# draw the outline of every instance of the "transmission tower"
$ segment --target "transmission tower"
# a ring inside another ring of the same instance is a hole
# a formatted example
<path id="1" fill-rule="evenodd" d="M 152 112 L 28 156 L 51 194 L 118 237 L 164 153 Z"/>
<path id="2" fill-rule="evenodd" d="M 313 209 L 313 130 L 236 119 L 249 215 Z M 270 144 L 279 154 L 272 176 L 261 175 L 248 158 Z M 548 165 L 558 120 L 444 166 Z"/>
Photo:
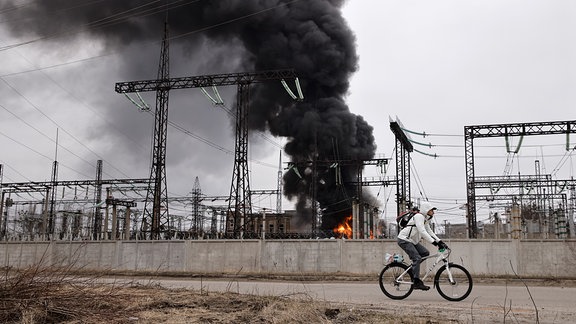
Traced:
<path id="1" fill-rule="evenodd" d="M 248 173 L 248 134 L 247 121 L 249 101 L 249 88 L 252 83 L 258 83 L 273 80 L 288 80 L 297 78 L 295 72 L 291 69 L 241 73 L 196 76 L 192 77 L 168 78 L 167 73 L 168 57 L 167 36 L 165 31 L 161 63 L 161 69 L 165 74 L 159 73 L 159 78 L 155 80 L 148 80 L 116 83 L 115 91 L 119 93 L 125 93 L 156 91 L 157 97 L 154 160 L 151 175 L 151 182 L 155 186 L 149 190 L 154 192 L 153 211 L 150 222 L 146 217 L 146 223 L 151 225 L 151 238 L 158 239 L 161 231 L 168 230 L 165 166 L 166 149 L 165 151 L 168 107 L 168 91 L 174 89 L 202 88 L 206 87 L 237 85 L 236 129 L 234 170 L 230 193 L 229 210 L 228 215 L 232 225 L 231 231 L 237 237 L 241 230 L 243 217 L 251 212 L 250 191 Z"/>
<path id="2" fill-rule="evenodd" d="M 159 66 L 156 80 L 123 83 L 124 87 L 133 87 L 137 84 L 141 85 L 145 84 L 149 85 L 154 83 L 154 87 L 148 90 L 135 89 L 133 90 L 119 90 L 119 83 L 116 84 L 116 91 L 122 93 L 156 90 L 155 122 L 152 165 L 151 167 L 143 217 L 141 225 L 141 231 L 146 238 L 151 239 L 160 239 L 161 233 L 170 230 L 170 221 L 168 207 L 167 187 L 166 180 L 166 154 L 168 111 L 169 92 L 171 88 L 169 76 L 169 35 L 167 22 L 165 22 L 164 29 Z"/>
<path id="3" fill-rule="evenodd" d="M 156 92 L 155 124 L 154 135 L 153 158 L 150 176 L 150 180 L 145 205 L 142 225 L 142 231 L 146 234 L 150 226 L 149 239 L 159 239 L 161 231 L 170 230 L 167 190 L 165 165 L 166 155 L 167 130 L 168 112 L 169 88 L 165 87 L 159 87 Z M 157 79 L 165 83 L 169 78 L 169 55 L 168 32 L 168 24 L 165 23 L 164 33 L 161 50 Z M 150 211 L 150 203 L 152 200 L 152 211 Z"/>

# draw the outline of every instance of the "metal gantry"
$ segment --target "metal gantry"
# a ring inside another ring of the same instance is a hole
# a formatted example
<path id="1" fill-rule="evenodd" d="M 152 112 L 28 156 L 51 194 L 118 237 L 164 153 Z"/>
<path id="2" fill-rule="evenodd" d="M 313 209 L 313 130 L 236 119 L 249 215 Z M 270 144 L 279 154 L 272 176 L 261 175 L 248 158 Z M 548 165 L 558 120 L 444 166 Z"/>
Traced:
<path id="1" fill-rule="evenodd" d="M 508 124 L 476 125 L 464 127 L 465 139 L 466 186 L 467 190 L 467 218 L 468 234 L 469 238 L 476 238 L 478 234 L 476 211 L 476 189 L 486 185 L 495 187 L 500 186 L 517 186 L 529 183 L 541 184 L 541 179 L 514 179 L 514 177 L 508 178 L 496 179 L 492 178 L 487 181 L 485 177 L 475 177 L 474 154 L 474 139 L 481 138 L 506 137 L 513 136 L 517 137 L 543 135 L 560 134 L 565 134 L 568 139 L 569 134 L 576 133 L 576 121 L 554 121 L 552 122 L 514 123 Z M 567 140 L 566 150 L 572 149 Z M 546 182 L 551 181 L 547 179 Z"/>
<path id="2" fill-rule="evenodd" d="M 396 191 L 397 215 L 399 215 L 407 209 L 411 207 L 412 203 L 410 200 L 411 194 L 410 181 L 411 183 L 410 174 L 410 153 L 414 150 L 413 146 L 408 137 L 403 130 L 403 128 L 399 121 L 394 121 L 390 120 L 390 127 L 395 136 L 396 169 L 396 173 L 397 187 Z"/>
<path id="3" fill-rule="evenodd" d="M 88 219 L 91 233 L 85 233 L 93 239 L 100 239 L 105 228 L 101 219 L 96 218 L 96 210 L 101 207 L 102 202 L 97 201 L 102 196 L 101 191 L 103 186 L 109 186 L 109 190 L 121 188 L 123 192 L 133 191 L 133 188 L 142 188 L 141 184 L 147 184 L 149 179 L 100 179 L 90 180 L 34 182 L 1 183 L 0 224 L 1 233 L 0 239 L 6 239 L 8 235 L 8 225 L 9 221 L 7 209 L 16 205 L 42 205 L 42 212 L 37 215 L 28 215 L 30 219 L 36 217 L 35 221 L 39 226 L 33 230 L 28 230 L 47 239 L 56 239 L 57 220 L 57 213 L 62 214 L 60 236 L 68 230 L 64 227 L 72 226 L 77 229 L 81 216 L 74 211 L 56 209 L 57 205 L 82 204 L 92 206 L 88 209 L 95 211 Z M 83 198 L 77 198 L 75 192 L 74 199 L 57 199 L 55 193 L 59 188 L 68 189 L 83 188 L 87 195 Z M 15 201 L 12 195 L 18 196 L 24 193 L 31 198 L 24 201 Z M 67 224 L 69 214 L 74 216 L 74 222 Z M 88 188 L 93 188 L 94 196 L 88 196 Z M 37 194 L 44 198 L 38 199 Z M 36 201 L 34 198 L 33 194 L 36 194 Z"/>
<path id="4" fill-rule="evenodd" d="M 156 91 L 160 89 L 168 89 L 172 90 L 218 86 L 226 86 L 242 84 L 262 83 L 272 80 L 292 79 L 296 78 L 296 72 L 292 69 L 282 69 L 278 70 L 270 70 L 254 72 L 247 72 L 223 74 L 204 75 L 198 76 L 173 78 L 165 80 L 150 80 L 123 82 L 116 83 L 115 87 L 115 91 L 119 93 L 130 93 L 137 92 Z"/>
<path id="5" fill-rule="evenodd" d="M 146 207 L 143 223 L 143 232 L 149 232 L 149 239 L 159 239 L 161 233 L 170 229 L 168 210 L 165 167 L 168 113 L 168 95 L 170 90 L 215 86 L 238 85 L 237 98 L 235 146 L 235 155 L 233 177 L 230 192 L 230 204 L 229 211 L 234 237 L 240 232 L 242 215 L 246 215 L 251 212 L 250 191 L 248 171 L 248 132 L 247 121 L 249 101 L 249 88 L 252 83 L 274 80 L 295 79 L 297 74 L 292 70 L 276 70 L 247 73 L 239 73 L 207 75 L 193 77 L 169 78 L 168 35 L 168 29 L 166 24 L 162 47 L 161 56 L 157 79 L 117 83 L 114 90 L 119 93 L 126 93 L 156 91 L 156 103 L 153 162 L 150 177 L 150 185 L 147 202 L 152 199 L 152 212 Z"/>
<path id="6" fill-rule="evenodd" d="M 274 80 L 295 79 L 297 74 L 291 68 L 282 70 L 274 70 L 254 72 L 207 75 L 187 77 L 126 82 L 117 83 L 115 87 L 116 92 L 121 93 L 143 92 L 148 91 L 166 92 L 166 97 L 169 90 L 221 86 L 237 85 L 237 98 L 235 128 L 235 155 L 228 213 L 229 233 L 236 238 L 241 235 L 243 225 L 242 221 L 244 216 L 251 213 L 251 206 L 248 164 L 248 132 L 247 119 L 249 111 L 250 84 Z M 165 134 L 163 137 L 164 143 L 158 142 L 164 145 L 162 149 L 155 150 L 155 156 L 156 164 L 164 169 L 165 149 Z M 161 215 L 159 207 L 153 207 L 154 213 L 151 219 L 158 219 L 166 214 Z M 167 223 L 165 220 L 158 223 L 153 222 L 152 232 L 158 234 L 160 230 L 153 224 Z M 165 130 L 167 120 L 157 120 L 157 125 L 162 121 L 163 127 L 157 126 L 157 129 Z M 155 186 L 162 186 L 158 179 L 154 179 Z M 160 193 L 156 188 L 154 198 Z M 160 154 L 162 150 L 162 155 L 156 158 L 156 152 Z"/>

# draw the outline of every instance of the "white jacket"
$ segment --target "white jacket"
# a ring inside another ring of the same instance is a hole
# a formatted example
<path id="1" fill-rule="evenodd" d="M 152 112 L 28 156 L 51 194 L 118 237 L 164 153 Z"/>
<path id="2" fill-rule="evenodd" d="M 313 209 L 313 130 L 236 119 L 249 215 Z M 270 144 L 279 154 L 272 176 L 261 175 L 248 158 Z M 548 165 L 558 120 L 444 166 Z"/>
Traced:
<path id="1" fill-rule="evenodd" d="M 410 220 L 405 228 L 400 231 L 398 238 L 412 243 L 417 245 L 421 240 L 423 238 L 430 243 L 437 242 L 441 239 L 437 237 L 430 227 L 429 222 L 432 216 L 425 217 L 422 213 L 416 213 Z"/>

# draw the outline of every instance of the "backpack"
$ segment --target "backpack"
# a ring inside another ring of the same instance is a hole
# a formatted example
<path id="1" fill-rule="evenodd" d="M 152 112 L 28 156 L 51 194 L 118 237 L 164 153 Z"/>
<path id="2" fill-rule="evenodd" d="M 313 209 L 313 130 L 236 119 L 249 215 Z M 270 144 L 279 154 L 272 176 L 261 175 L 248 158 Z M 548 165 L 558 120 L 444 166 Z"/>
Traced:
<path id="1" fill-rule="evenodd" d="M 396 221 L 400 230 L 403 229 L 408 226 L 408 223 L 416 213 L 415 211 L 404 211 L 404 212 L 397 216 Z M 409 226 L 413 226 L 415 225 L 411 225 Z"/>

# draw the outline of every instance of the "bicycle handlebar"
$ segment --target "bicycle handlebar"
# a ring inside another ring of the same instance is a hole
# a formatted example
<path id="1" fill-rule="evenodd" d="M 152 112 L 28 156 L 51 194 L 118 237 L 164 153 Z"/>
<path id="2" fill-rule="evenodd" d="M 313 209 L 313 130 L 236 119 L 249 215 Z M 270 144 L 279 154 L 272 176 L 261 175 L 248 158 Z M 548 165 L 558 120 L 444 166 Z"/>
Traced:
<path id="1" fill-rule="evenodd" d="M 451 251 L 452 250 L 448 247 L 447 247 L 443 249 L 439 249 L 438 252 L 444 255 L 445 255 L 446 258 L 450 255 Z"/>

